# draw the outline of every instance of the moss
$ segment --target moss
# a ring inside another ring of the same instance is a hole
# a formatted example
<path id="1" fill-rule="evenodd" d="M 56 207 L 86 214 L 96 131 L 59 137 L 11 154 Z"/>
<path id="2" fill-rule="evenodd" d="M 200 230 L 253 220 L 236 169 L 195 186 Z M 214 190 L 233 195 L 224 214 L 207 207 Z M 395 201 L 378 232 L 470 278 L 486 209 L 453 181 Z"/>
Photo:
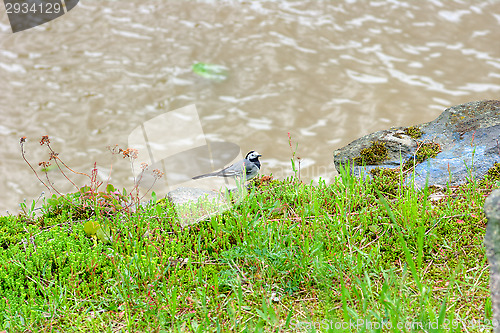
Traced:
<path id="1" fill-rule="evenodd" d="M 368 165 L 373 165 L 383 161 L 387 159 L 388 155 L 388 150 L 385 146 L 385 142 L 376 141 L 372 141 L 370 147 L 362 149 L 359 157 L 354 158 L 354 162 L 359 165 L 363 164 Z"/>
<path id="2" fill-rule="evenodd" d="M 494 180 L 496 181 L 500 180 L 500 163 L 494 163 L 494 166 L 488 170 L 487 175 L 486 175 L 490 180 Z"/>
<path id="3" fill-rule="evenodd" d="M 419 139 L 423 134 L 423 133 L 418 127 L 412 126 L 410 127 L 408 127 L 404 130 L 406 134 L 414 139 Z"/>
<path id="4" fill-rule="evenodd" d="M 373 183 L 377 190 L 383 193 L 396 196 L 400 182 L 400 169 L 376 168 L 370 171 L 370 173 L 373 177 Z M 442 150 L 439 144 L 432 142 L 426 143 L 418 142 L 417 149 L 415 155 L 403 163 L 402 171 L 405 171 L 414 167 L 414 166 L 423 162 L 429 158 L 435 157 Z M 500 163 L 499 165 L 499 169 L 497 171 L 500 178 Z"/>
<path id="5" fill-rule="evenodd" d="M 441 148 L 439 144 L 434 142 L 430 142 L 428 143 L 420 143 L 418 146 L 416 154 L 416 158 L 419 164 L 420 163 L 421 163 L 427 159 L 436 157 L 439 152 L 441 152 Z"/>
<path id="6" fill-rule="evenodd" d="M 494 163 L 493 167 L 490 168 L 487 172 L 484 178 L 481 182 L 480 185 L 484 186 L 500 181 L 500 163 Z"/>
<path id="7" fill-rule="evenodd" d="M 413 168 L 414 166 L 423 162 L 429 158 L 435 158 L 440 151 L 441 153 L 441 148 L 438 143 L 430 142 L 426 143 L 418 142 L 417 145 L 417 149 L 414 156 L 407 160 L 403 165 L 403 170 L 407 170 Z"/>

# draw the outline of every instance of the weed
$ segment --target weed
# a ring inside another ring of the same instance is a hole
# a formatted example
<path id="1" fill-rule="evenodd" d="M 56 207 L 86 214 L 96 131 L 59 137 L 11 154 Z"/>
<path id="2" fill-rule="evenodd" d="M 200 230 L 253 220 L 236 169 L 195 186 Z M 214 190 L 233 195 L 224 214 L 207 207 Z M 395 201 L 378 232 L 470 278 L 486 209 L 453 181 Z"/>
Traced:
<path id="1" fill-rule="evenodd" d="M 487 186 L 489 183 L 493 183 L 497 184 L 500 180 L 500 163 L 496 162 L 487 172 L 484 178 L 481 182 L 482 187 L 483 186 Z"/>
<path id="2" fill-rule="evenodd" d="M 125 208 L 137 197 L 111 187 L 104 189 L 89 186 L 70 195 L 52 197 L 56 212 L 46 208 L 35 224 L 14 216 L 0 217 L 0 299 L 1 329 L 11 331 L 47 331 L 56 329 L 67 331 L 170 331 L 174 332 L 335 331 L 477 331 L 492 329 L 487 260 L 482 243 L 486 222 L 482 207 L 490 187 L 485 188 L 471 176 L 471 182 L 460 187 L 448 187 L 439 200 L 433 199 L 428 188 L 420 190 L 398 184 L 396 174 L 381 170 L 374 172 L 384 179 L 376 186 L 361 177 L 355 177 L 346 170 L 341 170 L 339 178 L 328 185 L 309 186 L 291 179 L 280 181 L 267 176 L 256 177 L 247 197 L 223 213 L 184 228 L 173 219 L 174 207 L 166 200 L 156 198 L 134 210 Z M 107 231 L 108 241 L 98 240 L 95 224 L 113 226 Z M 87 210 L 86 220 L 76 220 L 76 216 L 85 204 Z M 347 326 L 351 321 L 362 326 L 354 328 Z M 86 235 L 85 231 L 96 235 L 97 241 Z M 398 194 L 383 196 L 381 190 Z"/>
<path id="3" fill-rule="evenodd" d="M 372 182 L 379 192 L 393 196 L 396 196 L 401 183 L 400 178 L 400 169 L 378 168 L 370 170 L 370 174 L 374 177 Z"/>
<path id="4" fill-rule="evenodd" d="M 292 143 L 292 139 L 289 131 L 288 134 L 289 146 L 292 152 L 291 164 L 292 170 L 294 173 L 294 177 L 298 179 L 300 182 L 300 169 L 301 159 L 298 155 L 296 158 L 296 154 L 298 147 L 298 142 L 295 146 L 295 148 L 293 148 Z"/>

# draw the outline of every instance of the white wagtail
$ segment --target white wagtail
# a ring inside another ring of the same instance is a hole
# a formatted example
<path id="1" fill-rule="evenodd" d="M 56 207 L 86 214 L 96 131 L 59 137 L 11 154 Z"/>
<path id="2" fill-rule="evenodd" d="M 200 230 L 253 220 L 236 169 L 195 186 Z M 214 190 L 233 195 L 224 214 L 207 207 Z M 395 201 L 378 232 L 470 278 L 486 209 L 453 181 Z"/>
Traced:
<path id="1" fill-rule="evenodd" d="M 205 174 L 191 178 L 195 180 L 206 177 L 218 176 L 219 177 L 228 177 L 241 178 L 245 172 L 245 177 L 244 181 L 249 180 L 253 178 L 257 175 L 260 170 L 261 163 L 260 163 L 259 159 L 262 155 L 257 152 L 252 150 L 248 153 L 244 159 L 233 164 L 219 171 Z"/>

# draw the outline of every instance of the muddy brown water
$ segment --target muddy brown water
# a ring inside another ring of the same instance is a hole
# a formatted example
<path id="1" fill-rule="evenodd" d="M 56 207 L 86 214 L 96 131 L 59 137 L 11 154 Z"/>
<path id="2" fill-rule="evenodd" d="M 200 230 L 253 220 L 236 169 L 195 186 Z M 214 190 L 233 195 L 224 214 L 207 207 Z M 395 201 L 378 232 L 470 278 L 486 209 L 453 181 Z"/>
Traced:
<path id="1" fill-rule="evenodd" d="M 131 187 L 133 177 L 128 162 L 110 154 L 106 146 L 127 146 L 129 133 L 148 120 L 190 104 L 196 105 L 202 130 L 207 140 L 230 142 L 239 145 L 243 154 L 252 149 L 262 152 L 263 172 L 281 179 L 292 174 L 290 159 L 292 155 L 288 139 L 290 133 L 297 156 L 301 156 L 301 177 L 307 181 L 334 177 L 332 151 L 368 133 L 393 126 L 406 126 L 433 120 L 447 107 L 475 100 L 500 99 L 500 1 L 346 1 L 319 2 L 297 1 L 192 2 L 139 0 L 121 1 L 85 0 L 64 16 L 36 28 L 12 34 L 5 13 L 0 9 L 0 210 L 17 213 L 19 201 L 36 199 L 44 189 L 20 155 L 19 137 L 27 136 L 26 155 L 38 171 L 38 162 L 48 159 L 48 153 L 37 143 L 42 135 L 49 135 L 52 145 L 62 159 L 75 170 L 89 172 L 96 161 L 104 180 L 112 167 L 111 182 L 119 187 Z M 224 65 L 228 70 L 228 79 L 218 82 L 194 74 L 191 67 L 196 61 Z M 48 173 L 61 192 L 72 190 L 56 170 Z M 73 177 L 80 185 L 86 181 L 83 177 Z"/>

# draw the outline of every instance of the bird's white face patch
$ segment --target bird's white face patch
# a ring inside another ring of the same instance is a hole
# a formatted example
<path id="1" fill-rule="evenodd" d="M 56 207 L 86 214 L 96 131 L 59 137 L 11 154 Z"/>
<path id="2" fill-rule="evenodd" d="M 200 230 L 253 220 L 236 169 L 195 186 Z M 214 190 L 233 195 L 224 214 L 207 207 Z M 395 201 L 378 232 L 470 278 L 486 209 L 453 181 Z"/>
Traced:
<path id="1" fill-rule="evenodd" d="M 249 156 L 247 157 L 249 160 L 257 158 L 262 155 L 260 154 L 259 153 L 254 151 L 255 152 L 253 152 L 247 155 Z"/>

